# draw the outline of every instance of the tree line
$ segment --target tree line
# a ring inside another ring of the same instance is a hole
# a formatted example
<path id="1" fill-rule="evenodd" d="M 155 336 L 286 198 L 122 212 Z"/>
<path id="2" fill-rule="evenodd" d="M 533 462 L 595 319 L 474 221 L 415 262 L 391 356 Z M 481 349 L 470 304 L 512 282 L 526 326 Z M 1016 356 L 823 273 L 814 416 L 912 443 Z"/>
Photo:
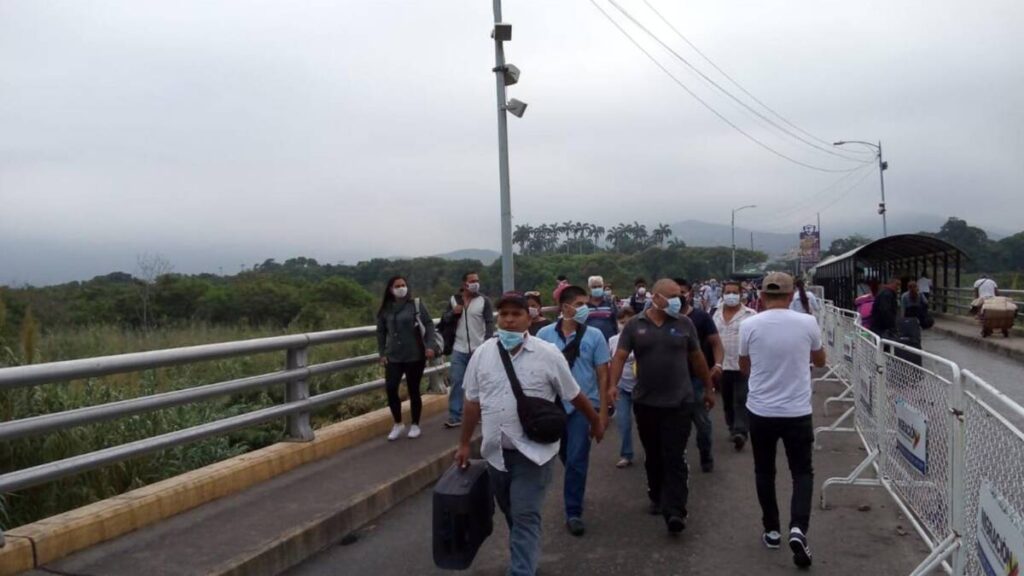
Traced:
<path id="1" fill-rule="evenodd" d="M 591 223 L 567 221 L 560 223 L 547 223 L 535 226 L 529 224 L 517 225 L 513 232 L 513 243 L 518 246 L 520 254 L 536 255 L 558 253 L 584 255 L 604 250 L 625 254 L 633 254 L 652 247 L 663 247 L 667 243 L 674 247 L 685 247 L 685 242 L 674 237 L 670 225 L 660 223 L 649 231 L 647 226 L 635 221 L 631 223 L 620 223 L 610 229 Z"/>

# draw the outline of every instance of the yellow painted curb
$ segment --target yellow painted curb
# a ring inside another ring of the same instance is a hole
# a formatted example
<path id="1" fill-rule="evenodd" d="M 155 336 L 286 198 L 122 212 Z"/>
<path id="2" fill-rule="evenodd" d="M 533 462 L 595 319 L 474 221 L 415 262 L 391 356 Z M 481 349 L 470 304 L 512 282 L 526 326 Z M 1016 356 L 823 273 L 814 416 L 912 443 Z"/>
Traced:
<path id="1" fill-rule="evenodd" d="M 209 502 L 235 493 L 305 464 L 331 455 L 341 450 L 385 433 L 393 423 L 388 409 L 384 408 L 317 430 L 314 441 L 300 443 L 282 442 L 192 471 L 101 501 L 7 531 L 7 545 L 0 549 L 0 576 L 10 576 L 34 568 L 31 539 L 35 544 L 35 561 L 42 565 L 93 545 L 109 540 Z M 447 409 L 447 395 L 426 395 L 423 399 L 423 417 L 430 417 Z M 409 406 L 407 401 L 403 406 L 403 412 L 408 413 Z"/>

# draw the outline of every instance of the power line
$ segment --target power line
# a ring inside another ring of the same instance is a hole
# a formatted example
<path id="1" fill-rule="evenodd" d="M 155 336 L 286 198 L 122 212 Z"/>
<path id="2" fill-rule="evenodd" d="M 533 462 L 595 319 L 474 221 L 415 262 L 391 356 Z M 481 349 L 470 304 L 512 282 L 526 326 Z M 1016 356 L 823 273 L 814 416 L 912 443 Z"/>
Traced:
<path id="1" fill-rule="evenodd" d="M 778 232 L 787 229 L 805 219 L 816 212 L 824 212 L 845 198 L 851 192 L 861 185 L 867 177 L 873 175 L 876 170 L 872 169 L 864 172 L 856 181 L 819 207 L 808 206 L 807 209 L 796 213 L 796 217 L 791 217 L 783 220 L 784 224 L 775 223 L 776 225 L 765 230 L 769 232 Z"/>
<path id="2" fill-rule="evenodd" d="M 783 116 L 759 99 L 736 80 L 721 68 L 702 51 L 667 19 L 647 0 L 642 0 L 647 7 L 667 26 L 720 74 L 754 101 L 785 124 L 816 141 L 827 146 L 834 146 L 829 142 L 822 139 L 796 125 Z M 837 151 L 831 150 L 836 154 L 858 162 L 863 159 L 845 156 Z"/>
<path id="3" fill-rule="evenodd" d="M 844 169 L 834 169 L 824 168 L 803 162 L 778 151 L 742 129 L 719 112 L 707 102 L 701 98 L 674 75 L 662 64 L 616 21 L 594 0 L 588 1 L 600 12 L 623 34 L 663 72 L 691 96 L 721 120 L 738 132 L 757 145 L 771 153 L 790 162 L 803 167 L 821 172 L 836 173 L 853 172 L 860 168 Z"/>
<path id="4" fill-rule="evenodd" d="M 850 171 L 828 185 L 805 197 L 797 199 L 795 202 L 783 206 L 773 213 L 769 213 L 769 216 L 777 219 L 781 219 L 802 211 L 811 203 L 827 196 L 827 193 L 835 189 L 846 180 L 851 178 L 856 175 L 859 171 L 873 168 L 874 164 L 867 164 L 851 172 Z"/>
<path id="5" fill-rule="evenodd" d="M 741 106 L 774 128 L 812 148 L 843 159 L 849 161 L 861 163 L 871 162 L 869 160 L 853 159 L 826 147 L 821 146 L 798 135 L 763 114 L 742 100 L 738 98 L 699 69 L 682 56 L 622 7 L 614 0 L 607 1 L 636 26 L 708 83 Z"/>

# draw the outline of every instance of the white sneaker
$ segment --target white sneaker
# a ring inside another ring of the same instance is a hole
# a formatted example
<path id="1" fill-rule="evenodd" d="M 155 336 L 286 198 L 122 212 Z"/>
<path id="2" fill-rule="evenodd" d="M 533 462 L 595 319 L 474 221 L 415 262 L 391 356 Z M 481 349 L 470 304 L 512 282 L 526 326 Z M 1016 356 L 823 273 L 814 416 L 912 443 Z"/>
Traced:
<path id="1" fill-rule="evenodd" d="M 409 431 L 407 435 L 408 438 L 413 439 L 418 438 L 421 434 L 421 430 L 419 426 L 415 424 L 410 426 Z"/>
<path id="2" fill-rule="evenodd" d="M 393 441 L 399 438 L 404 429 L 404 425 L 400 424 L 394 424 L 393 428 L 387 437 L 388 441 Z"/>

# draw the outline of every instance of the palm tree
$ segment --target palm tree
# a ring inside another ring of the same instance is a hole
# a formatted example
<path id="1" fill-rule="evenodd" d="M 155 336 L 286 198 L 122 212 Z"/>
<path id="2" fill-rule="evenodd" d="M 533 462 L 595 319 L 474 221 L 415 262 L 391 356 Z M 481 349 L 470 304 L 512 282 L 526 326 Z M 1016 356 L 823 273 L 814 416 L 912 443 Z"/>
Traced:
<path id="1" fill-rule="evenodd" d="M 598 248 L 598 243 L 604 236 L 606 232 L 605 228 L 601 226 L 597 225 L 592 225 L 590 230 L 594 241 L 595 252 Z"/>
<path id="2" fill-rule="evenodd" d="M 525 225 L 517 225 L 514 231 L 512 242 L 519 245 L 521 255 L 527 253 L 527 247 L 530 243 L 533 232 L 533 228 L 528 224 Z"/>
<path id="3" fill-rule="evenodd" d="M 686 248 L 686 243 L 681 238 L 673 237 L 669 240 L 668 244 L 670 248 Z"/>
<path id="4" fill-rule="evenodd" d="M 660 222 L 658 226 L 654 231 L 652 235 L 654 242 L 660 246 L 673 235 L 671 227 Z"/>

